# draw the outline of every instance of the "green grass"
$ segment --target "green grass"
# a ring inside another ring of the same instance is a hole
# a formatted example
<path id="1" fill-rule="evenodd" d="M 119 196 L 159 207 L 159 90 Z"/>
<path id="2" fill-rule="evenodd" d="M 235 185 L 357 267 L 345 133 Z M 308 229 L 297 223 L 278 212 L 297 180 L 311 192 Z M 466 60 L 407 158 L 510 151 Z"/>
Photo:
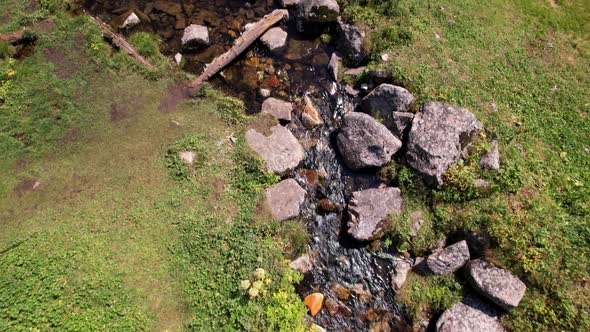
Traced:
<path id="1" fill-rule="evenodd" d="M 423 1 L 391 0 L 379 3 L 349 1 L 344 13 L 373 29 L 372 38 L 380 41 L 374 49 L 378 52 L 390 52 L 392 61 L 384 64 L 376 61 L 370 66 L 390 69 L 421 101 L 441 100 L 469 109 L 485 124 L 487 140 L 499 139 L 503 169 L 498 174 L 482 172 L 470 161 L 451 170 L 449 185 L 436 192 L 420 193 L 434 216 L 428 231 L 434 240 L 459 230 L 472 230 L 491 235 L 493 246 L 489 258 L 520 276 L 529 288 L 521 305 L 502 319 L 507 328 L 518 331 L 549 330 L 589 330 L 590 296 L 586 284 L 589 277 L 590 219 L 590 122 L 588 115 L 590 108 L 590 4 L 586 1 L 556 1 L 556 8 L 548 1 L 535 0 L 451 1 Z M 474 192 L 468 181 L 477 176 L 489 179 L 492 183 L 491 193 L 483 195 Z M 424 246 L 415 246 L 414 251 L 423 252 Z"/>
<path id="2" fill-rule="evenodd" d="M 214 327 L 224 330 L 300 330 L 306 309 L 292 287 L 299 277 L 287 268 L 283 252 L 294 246 L 290 238 L 300 237 L 301 229 L 272 222 L 266 209 L 257 206 L 262 190 L 278 180 L 260 170 L 260 161 L 246 151 L 241 134 L 247 121 L 240 113 L 244 105 L 211 90 L 201 99 L 179 104 L 175 112 L 161 112 L 158 105 L 183 75 L 157 51 L 159 43 L 152 35 L 140 34 L 130 38 L 158 69 L 157 74 L 145 70 L 124 54 L 115 52 L 104 41 L 89 19 L 67 15 L 57 1 L 41 1 L 37 11 L 27 12 L 24 2 L 12 0 L 0 3 L 0 12 L 10 13 L 10 21 L 0 26 L 2 32 L 48 17 L 55 23 L 52 30 L 36 33 L 35 53 L 21 60 L 0 59 L 0 195 L 0 330 L 83 330 L 110 331 L 210 329 Z M 269 279 L 258 298 L 252 299 L 240 289 L 241 279 L 251 279 L 256 268 L 264 268 Z M 174 154 L 187 147 L 199 153 L 197 166 L 188 170 Z M 52 61 L 47 51 L 64 48 L 64 62 Z M 233 135 L 239 139 L 237 146 L 227 138 Z M 32 190 L 34 180 L 41 184 Z"/>

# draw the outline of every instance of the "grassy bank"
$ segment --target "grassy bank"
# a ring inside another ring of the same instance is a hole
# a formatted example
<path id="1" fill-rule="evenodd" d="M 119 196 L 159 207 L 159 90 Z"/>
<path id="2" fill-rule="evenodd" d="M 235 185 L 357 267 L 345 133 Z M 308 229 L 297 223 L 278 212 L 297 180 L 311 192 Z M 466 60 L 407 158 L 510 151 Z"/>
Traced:
<path id="1" fill-rule="evenodd" d="M 0 71 L 0 212 L 0 330 L 105 330 L 109 331 L 207 329 L 297 329 L 306 310 L 291 286 L 299 277 L 287 271 L 283 255 L 285 248 L 293 246 L 287 235 L 300 233 L 298 229 L 285 229 L 270 221 L 263 209 L 254 215 L 261 189 L 277 180 L 261 171 L 259 161 L 246 153 L 240 142 L 241 133 L 247 124 L 239 115 L 243 110 L 240 102 L 213 92 L 199 100 L 175 104 L 170 97 L 170 90 L 183 75 L 158 53 L 156 39 L 148 35 L 137 35 L 130 38 L 159 70 L 156 74 L 146 71 L 125 55 L 114 52 L 88 18 L 70 16 L 59 1 L 42 1 L 33 6 L 12 0 L 0 2 L 0 33 L 49 18 L 51 23 L 33 32 L 36 39 L 34 49 L 26 54 L 8 45 L 1 45 Z M 199 152 L 199 165 L 189 171 L 174 154 L 181 148 L 192 148 Z M 265 270 L 259 295 L 253 298 L 239 287 L 242 280 L 258 281 L 254 273 L 258 267 Z M 229 138 L 238 137 L 237 146 Z"/>
<path id="2" fill-rule="evenodd" d="M 475 161 L 468 161 L 450 171 L 448 186 L 438 191 L 412 193 L 412 185 L 406 189 L 414 198 L 412 203 L 430 212 L 427 227 L 409 248 L 419 254 L 425 254 L 428 243 L 461 230 L 475 231 L 490 236 L 492 245 L 488 258 L 519 275 L 529 287 L 521 305 L 503 318 L 506 326 L 518 331 L 549 330 L 588 330 L 590 322 L 588 316 L 590 296 L 587 288 L 590 235 L 589 231 L 590 207 L 590 121 L 587 114 L 590 109 L 590 8 L 587 1 L 496 0 L 487 2 L 467 1 L 391 1 L 380 2 L 349 1 L 345 10 L 347 16 L 371 28 L 376 59 L 371 66 L 388 69 L 422 101 L 441 100 L 472 110 L 485 125 L 487 140 L 499 139 L 503 169 L 497 174 L 481 172 Z M 409 285 L 402 297 L 416 316 L 428 308 L 441 312 L 436 297 L 457 287 L 452 283 L 444 285 L 439 282 L 430 287 Z M 468 183 L 479 176 L 492 181 L 492 193 L 478 196 Z M 391 61 L 383 64 L 378 56 L 389 52 Z M 402 184 L 411 174 L 405 170 Z"/>

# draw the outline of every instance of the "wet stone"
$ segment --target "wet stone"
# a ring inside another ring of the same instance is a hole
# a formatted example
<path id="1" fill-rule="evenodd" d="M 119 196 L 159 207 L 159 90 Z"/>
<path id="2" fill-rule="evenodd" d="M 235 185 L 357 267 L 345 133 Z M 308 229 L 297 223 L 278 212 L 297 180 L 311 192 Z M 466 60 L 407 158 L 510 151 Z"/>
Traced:
<path id="1" fill-rule="evenodd" d="M 140 23 L 140 20 L 138 16 L 133 12 L 125 19 L 125 20 L 121 26 L 121 28 L 130 28 Z"/>
<path id="2" fill-rule="evenodd" d="M 267 31 L 260 39 L 263 44 L 268 47 L 270 51 L 278 51 L 284 48 L 287 44 L 287 32 L 282 29 L 278 27 L 274 27 Z"/>
<path id="3" fill-rule="evenodd" d="M 305 96 L 304 101 L 304 107 L 301 116 L 301 120 L 304 126 L 309 129 L 315 127 L 320 126 L 324 123 L 322 117 L 310 98 L 307 96 Z"/>
<path id="4" fill-rule="evenodd" d="M 267 201 L 270 207 L 273 217 L 279 221 L 287 220 L 299 216 L 301 206 L 305 200 L 306 192 L 294 179 L 288 179 L 282 181 L 268 189 L 267 188 L 266 195 Z"/>
<path id="5" fill-rule="evenodd" d="M 270 114 L 279 120 L 291 121 L 291 114 L 293 107 L 291 103 L 274 98 L 270 97 L 272 98 L 268 98 L 262 103 L 261 110 L 264 113 Z"/>

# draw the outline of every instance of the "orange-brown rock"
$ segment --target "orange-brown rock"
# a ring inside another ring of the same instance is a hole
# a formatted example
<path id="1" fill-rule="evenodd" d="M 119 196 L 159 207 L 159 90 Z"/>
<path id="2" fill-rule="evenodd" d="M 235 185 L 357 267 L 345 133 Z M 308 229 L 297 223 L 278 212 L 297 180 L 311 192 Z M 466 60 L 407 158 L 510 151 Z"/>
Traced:
<path id="1" fill-rule="evenodd" d="M 313 293 L 305 297 L 304 301 L 308 308 L 312 317 L 316 315 L 322 308 L 323 304 L 324 296 L 322 293 Z"/>
<path id="2" fill-rule="evenodd" d="M 326 299 L 324 304 L 330 315 L 333 316 L 337 314 L 339 310 L 339 305 L 337 301 L 333 299 L 329 298 L 327 299 Z"/>
<path id="3" fill-rule="evenodd" d="M 350 291 L 345 288 L 339 285 L 336 285 L 332 287 L 332 290 L 339 299 L 342 300 L 347 301 L 350 296 Z"/>
<path id="4" fill-rule="evenodd" d="M 305 96 L 304 101 L 304 107 L 301 116 L 301 120 L 306 128 L 312 128 L 323 124 L 323 120 L 317 109 L 313 104 L 311 100 L 308 96 Z"/>

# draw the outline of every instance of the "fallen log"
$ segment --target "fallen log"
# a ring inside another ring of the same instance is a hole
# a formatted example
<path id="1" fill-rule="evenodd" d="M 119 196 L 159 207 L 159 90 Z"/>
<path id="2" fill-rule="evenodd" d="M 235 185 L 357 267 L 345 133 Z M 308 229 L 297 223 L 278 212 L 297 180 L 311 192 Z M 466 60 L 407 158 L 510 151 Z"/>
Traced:
<path id="1" fill-rule="evenodd" d="M 241 36 L 236 39 L 232 48 L 225 53 L 217 57 L 209 64 L 205 68 L 203 72 L 198 78 L 190 83 L 188 87 L 188 91 L 192 95 L 196 94 L 199 90 L 202 83 L 209 79 L 220 71 L 249 47 L 254 42 L 275 24 L 285 18 L 288 18 L 289 15 L 287 10 L 280 10 L 278 9 L 265 16 L 259 21 L 254 24 L 251 28 L 244 32 Z"/>
<path id="2" fill-rule="evenodd" d="M 142 56 L 139 53 L 124 37 L 119 34 L 112 31 L 109 25 L 108 25 L 99 18 L 89 15 L 98 26 L 104 36 L 110 40 L 112 44 L 122 50 L 141 64 L 151 70 L 157 69 L 152 65 Z"/>

